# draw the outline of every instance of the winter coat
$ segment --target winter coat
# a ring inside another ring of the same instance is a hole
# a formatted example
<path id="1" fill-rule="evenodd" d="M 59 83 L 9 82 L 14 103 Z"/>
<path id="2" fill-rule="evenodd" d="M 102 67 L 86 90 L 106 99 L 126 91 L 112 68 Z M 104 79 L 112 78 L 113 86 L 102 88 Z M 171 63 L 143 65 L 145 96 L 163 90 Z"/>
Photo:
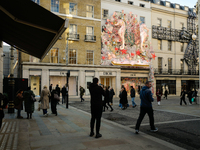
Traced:
<path id="1" fill-rule="evenodd" d="M 67 93 L 66 88 L 67 87 L 63 87 L 61 91 L 62 95 L 62 96 L 66 96 Z"/>
<path id="2" fill-rule="evenodd" d="M 18 110 L 23 110 L 23 99 L 24 101 L 23 96 L 19 96 L 17 95 L 14 101 L 14 108 Z"/>
<path id="3" fill-rule="evenodd" d="M 104 96 L 105 95 L 104 92 L 103 88 L 97 84 L 91 83 L 89 89 L 91 97 L 91 102 L 90 100 L 91 104 L 91 107 L 99 106 L 103 106 L 102 98 L 102 94 Z"/>
<path id="4" fill-rule="evenodd" d="M 34 103 L 31 99 L 31 94 L 34 98 L 35 97 L 35 93 L 34 95 L 33 91 L 29 90 L 30 91 L 24 91 L 24 100 L 25 112 L 32 113 L 34 112 L 35 108 L 34 107 Z"/>
<path id="5" fill-rule="evenodd" d="M 160 101 L 161 101 L 162 92 L 161 91 L 157 91 L 156 94 L 158 103 Z"/>
<path id="6" fill-rule="evenodd" d="M 143 107 L 152 107 L 152 103 L 154 100 L 152 96 L 153 95 L 150 89 L 146 86 L 144 86 L 140 92 L 140 96 L 141 102 L 140 106 Z"/>
<path id="7" fill-rule="evenodd" d="M 57 104 L 58 102 L 59 101 L 54 98 L 54 94 L 58 94 L 56 90 L 53 90 L 51 93 L 51 98 L 50 96 L 51 100 L 51 105 L 53 103 Z"/>
<path id="8" fill-rule="evenodd" d="M 80 89 L 80 95 L 83 96 L 85 92 L 84 88 L 82 86 Z"/>
<path id="9" fill-rule="evenodd" d="M 56 87 L 56 90 L 59 97 L 60 97 L 60 89 L 57 85 Z"/>
<path id="10" fill-rule="evenodd" d="M 113 98 L 113 95 L 115 95 L 115 93 L 113 89 L 112 88 L 109 92 L 109 102 L 112 102 Z"/>
<path id="11" fill-rule="evenodd" d="M 130 94 L 131 98 L 134 97 L 135 97 L 135 89 L 133 89 L 135 88 L 131 89 L 131 96 Z"/>
<path id="12" fill-rule="evenodd" d="M 180 98 L 184 100 L 185 100 L 185 96 L 186 92 L 185 91 L 181 91 Z"/>
<path id="13" fill-rule="evenodd" d="M 126 90 L 123 90 L 120 95 L 120 103 L 123 105 L 128 104 L 127 95 L 127 94 Z"/>
<path id="14" fill-rule="evenodd" d="M 109 103 L 110 99 L 109 98 L 109 90 L 107 89 L 106 88 L 104 100 L 105 103 Z"/>
<path id="15" fill-rule="evenodd" d="M 40 96 L 41 105 L 41 109 L 48 109 L 49 107 L 49 97 L 47 97 L 51 95 L 49 90 L 47 89 L 43 89 Z"/>

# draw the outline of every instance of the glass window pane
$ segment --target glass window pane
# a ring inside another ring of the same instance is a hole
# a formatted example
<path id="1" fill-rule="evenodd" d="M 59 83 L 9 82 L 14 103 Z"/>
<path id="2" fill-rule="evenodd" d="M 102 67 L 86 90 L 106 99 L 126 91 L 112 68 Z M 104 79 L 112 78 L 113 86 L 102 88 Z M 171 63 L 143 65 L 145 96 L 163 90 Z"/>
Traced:
<path id="1" fill-rule="evenodd" d="M 51 0 L 51 11 L 55 12 L 59 12 L 59 0 Z"/>

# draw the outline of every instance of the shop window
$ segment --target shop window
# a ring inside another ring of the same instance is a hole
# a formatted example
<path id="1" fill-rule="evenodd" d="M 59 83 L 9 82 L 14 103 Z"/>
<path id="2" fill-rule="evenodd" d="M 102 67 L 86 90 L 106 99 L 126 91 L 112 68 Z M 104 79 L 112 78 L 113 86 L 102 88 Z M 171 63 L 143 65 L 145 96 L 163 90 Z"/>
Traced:
<path id="1" fill-rule="evenodd" d="M 59 12 L 59 0 L 51 0 L 51 11 L 54 12 Z"/>
<path id="2" fill-rule="evenodd" d="M 77 54 L 76 50 L 74 49 L 70 49 L 69 52 L 69 64 L 77 64 L 76 58 Z"/>
<path id="3" fill-rule="evenodd" d="M 52 49 L 51 52 L 51 60 L 50 58 L 51 62 L 52 63 L 58 63 L 58 49 Z"/>
<path id="4" fill-rule="evenodd" d="M 86 64 L 93 65 L 94 64 L 93 59 L 93 51 L 89 50 L 87 50 L 86 63 Z"/>
<path id="5" fill-rule="evenodd" d="M 94 6 L 88 5 L 86 7 L 86 17 L 93 18 L 94 16 Z"/>
<path id="6" fill-rule="evenodd" d="M 73 15 L 77 15 L 77 4 L 75 3 L 70 3 L 69 8 L 69 14 Z"/>

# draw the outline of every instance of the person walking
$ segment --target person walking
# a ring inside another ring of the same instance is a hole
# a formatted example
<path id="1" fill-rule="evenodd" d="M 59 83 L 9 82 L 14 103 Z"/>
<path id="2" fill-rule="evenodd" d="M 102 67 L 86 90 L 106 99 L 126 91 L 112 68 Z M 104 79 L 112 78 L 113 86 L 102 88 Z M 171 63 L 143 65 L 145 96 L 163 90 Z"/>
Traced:
<path id="1" fill-rule="evenodd" d="M 107 95 L 106 97 L 106 86 L 103 86 L 104 94 L 104 96 L 102 96 L 103 106 L 103 112 L 105 112 L 105 108 L 107 108 L 108 111 L 108 106 L 105 104 L 107 104 L 106 99 Z"/>
<path id="2" fill-rule="evenodd" d="M 111 104 L 112 106 L 113 104 L 113 97 L 115 94 L 115 93 L 112 87 L 109 87 L 109 101 Z"/>
<path id="3" fill-rule="evenodd" d="M 189 100 L 189 105 L 192 105 L 192 93 L 193 93 L 190 89 L 187 96 Z"/>
<path id="4" fill-rule="evenodd" d="M 120 97 L 120 104 L 122 104 L 122 110 L 125 110 L 127 107 L 128 102 L 127 97 L 127 93 L 125 87 L 122 87 Z"/>
<path id="5" fill-rule="evenodd" d="M 157 132 L 159 130 L 155 127 L 154 122 L 154 116 L 153 112 L 152 103 L 154 100 L 155 99 L 151 96 L 153 95 L 150 89 L 151 87 L 152 86 L 150 81 L 147 81 L 140 92 L 140 100 L 141 98 L 140 110 L 139 119 L 138 117 L 135 129 L 135 133 L 138 134 L 139 132 L 140 125 L 146 113 L 147 113 L 149 117 L 151 130 L 149 131 L 153 132 Z"/>
<path id="6" fill-rule="evenodd" d="M 105 111 L 105 107 L 107 107 L 107 109 L 109 108 L 107 106 L 108 105 L 111 108 L 111 113 L 113 110 L 112 106 L 109 103 L 110 100 L 109 100 L 110 96 L 109 96 L 109 91 L 107 85 L 105 89 L 105 97 L 104 97 L 104 102 L 105 104 L 104 104 L 104 108 L 103 111 Z M 107 104 L 107 105 L 106 105 Z"/>
<path id="7" fill-rule="evenodd" d="M 65 103 L 65 99 L 66 97 L 67 91 L 65 86 L 64 85 L 61 91 L 62 95 L 62 104 Z"/>
<path id="8" fill-rule="evenodd" d="M 94 134 L 94 125 L 96 120 L 96 134 L 95 138 L 99 138 L 102 137 L 102 136 L 99 131 L 100 131 L 100 127 L 102 114 L 103 104 L 102 99 L 102 95 L 105 95 L 104 92 L 103 88 L 100 86 L 98 84 L 99 79 L 97 78 L 93 78 L 93 83 L 90 84 L 89 90 L 91 97 L 90 104 L 91 102 L 91 113 L 90 130 L 91 128 L 90 136 L 92 137 Z"/>
<path id="9" fill-rule="evenodd" d="M 182 89 L 180 96 L 180 105 L 182 105 L 182 100 L 185 104 L 186 106 L 187 104 L 185 100 L 185 94 L 186 94 L 184 90 Z"/>
<path id="10" fill-rule="evenodd" d="M 22 119 L 23 117 L 21 115 L 21 110 L 23 110 L 23 99 L 24 101 L 23 96 L 23 90 L 20 89 L 17 93 L 16 97 L 14 101 L 14 108 L 17 109 L 17 117 L 18 119 Z"/>
<path id="11" fill-rule="evenodd" d="M 8 98 L 4 95 L 1 93 L 0 94 L 0 128 L 1 130 L 2 122 L 2 121 L 5 115 L 3 109 L 6 108 L 6 107 L 8 103 Z"/>
<path id="12" fill-rule="evenodd" d="M 80 92 L 81 103 L 83 100 L 84 102 L 83 94 L 84 96 L 85 90 L 84 88 L 80 86 L 80 90 L 79 88 Z"/>
<path id="13" fill-rule="evenodd" d="M 135 88 L 134 90 L 133 86 L 131 86 L 130 97 L 131 95 L 132 107 L 135 108 L 137 106 L 135 102 L 134 103 L 135 95 Z"/>
<path id="14" fill-rule="evenodd" d="M 46 84 L 43 88 L 43 89 L 40 96 L 41 108 L 42 110 L 43 108 L 43 114 L 44 116 L 48 116 L 47 108 L 48 110 L 49 108 L 49 96 L 51 96 L 49 89 L 48 91 Z"/>
<path id="15" fill-rule="evenodd" d="M 59 96 L 58 95 L 56 90 L 54 88 L 51 93 L 51 106 L 52 114 L 56 114 L 54 115 L 57 116 L 57 108 L 58 100 L 60 100 Z"/>
<path id="16" fill-rule="evenodd" d="M 167 100 L 168 90 L 166 88 L 164 95 L 165 95 L 164 99 L 165 97 Z"/>
<path id="17" fill-rule="evenodd" d="M 161 98 L 162 94 L 161 90 L 158 89 L 156 93 L 157 98 L 158 106 L 160 106 Z"/>
<path id="18" fill-rule="evenodd" d="M 52 92 L 52 88 L 54 87 L 52 87 L 53 85 L 52 83 L 49 87 L 49 91 Z"/>
<path id="19" fill-rule="evenodd" d="M 26 92 L 25 90 L 24 93 L 24 101 L 25 111 L 27 114 L 27 119 L 30 119 L 28 118 L 32 119 L 32 113 L 33 113 L 35 108 L 34 107 L 34 102 L 30 99 L 32 99 L 31 96 L 35 97 L 35 95 L 31 89 L 31 87 L 28 87 Z"/>

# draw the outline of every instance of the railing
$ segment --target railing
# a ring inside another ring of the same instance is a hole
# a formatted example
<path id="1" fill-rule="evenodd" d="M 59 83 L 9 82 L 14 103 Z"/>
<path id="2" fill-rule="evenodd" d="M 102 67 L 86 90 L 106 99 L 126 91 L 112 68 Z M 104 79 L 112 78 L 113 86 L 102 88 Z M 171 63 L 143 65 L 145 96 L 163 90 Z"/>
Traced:
<path id="1" fill-rule="evenodd" d="M 68 33 L 67 36 L 68 39 L 71 40 L 79 40 L 79 34 Z"/>
<path id="2" fill-rule="evenodd" d="M 158 74 L 163 75 L 199 75 L 199 71 L 197 70 L 190 70 L 192 71 L 188 70 L 176 69 L 163 69 L 155 68 L 154 71 L 155 76 L 156 75 L 160 75 Z"/>
<path id="3" fill-rule="evenodd" d="M 91 41 L 96 42 L 96 36 L 92 35 L 85 35 L 85 41 Z"/>

